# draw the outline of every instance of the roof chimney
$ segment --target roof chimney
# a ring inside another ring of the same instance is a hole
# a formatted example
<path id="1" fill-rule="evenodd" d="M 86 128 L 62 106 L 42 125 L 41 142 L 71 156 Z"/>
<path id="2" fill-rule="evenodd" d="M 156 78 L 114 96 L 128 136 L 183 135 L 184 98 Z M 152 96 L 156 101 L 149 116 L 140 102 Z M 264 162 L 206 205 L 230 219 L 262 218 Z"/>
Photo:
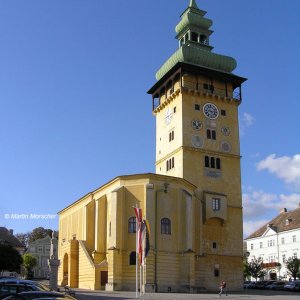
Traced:
<path id="1" fill-rule="evenodd" d="M 280 213 L 286 213 L 287 212 L 287 208 L 282 208 L 280 211 Z"/>

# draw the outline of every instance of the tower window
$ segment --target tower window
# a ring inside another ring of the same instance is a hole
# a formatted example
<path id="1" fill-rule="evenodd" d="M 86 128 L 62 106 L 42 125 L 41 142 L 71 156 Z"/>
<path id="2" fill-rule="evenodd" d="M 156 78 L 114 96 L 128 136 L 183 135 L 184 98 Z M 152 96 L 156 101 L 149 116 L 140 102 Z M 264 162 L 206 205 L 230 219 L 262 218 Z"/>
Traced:
<path id="1" fill-rule="evenodd" d="M 213 211 L 219 211 L 220 209 L 220 199 L 218 198 L 213 198 L 212 201 L 212 207 Z"/>
<path id="2" fill-rule="evenodd" d="M 194 108 L 195 106 L 195 110 L 200 111 L 200 105 L 199 104 L 195 104 Z"/>
<path id="3" fill-rule="evenodd" d="M 128 233 L 136 233 L 136 217 L 130 217 L 128 221 Z"/>
<path id="4" fill-rule="evenodd" d="M 173 139 L 174 141 L 174 131 L 170 131 L 172 132 L 169 132 L 169 141 L 170 143 Z"/>
<path id="5" fill-rule="evenodd" d="M 130 253 L 129 258 L 129 265 L 136 265 L 136 251 L 135 253 L 134 251 Z"/>
<path id="6" fill-rule="evenodd" d="M 207 132 L 207 138 L 209 139 L 216 140 L 216 131 L 215 130 L 207 129 L 206 134 Z"/>
<path id="7" fill-rule="evenodd" d="M 215 168 L 215 159 L 216 158 L 212 157 L 210 159 L 210 166 L 211 168 Z"/>
<path id="8" fill-rule="evenodd" d="M 217 248 L 217 244 L 218 243 L 214 242 L 212 244 L 213 249 L 216 249 Z"/>
<path id="9" fill-rule="evenodd" d="M 170 219 L 166 218 L 162 218 L 161 221 L 161 234 L 166 234 L 170 235 L 171 233 L 171 223 Z"/>
<path id="10" fill-rule="evenodd" d="M 205 156 L 205 166 L 206 168 L 210 168 L 221 169 L 221 162 L 220 158 L 211 157 L 207 156 Z"/>
<path id="11" fill-rule="evenodd" d="M 198 42 L 198 34 L 196 32 L 192 32 L 191 35 L 191 40 L 195 42 Z"/>
<path id="12" fill-rule="evenodd" d="M 202 44 L 206 44 L 204 45 L 208 44 L 206 35 L 200 35 L 200 43 Z"/>
<path id="13" fill-rule="evenodd" d="M 171 158 L 166 161 L 166 170 L 168 171 L 176 166 L 175 165 L 174 157 Z"/>
<path id="14" fill-rule="evenodd" d="M 209 161 L 209 157 L 207 156 L 205 156 L 205 167 L 209 167 L 210 166 Z"/>
<path id="15" fill-rule="evenodd" d="M 221 114 L 222 116 L 226 116 L 226 110 L 221 110 Z"/>
<path id="16" fill-rule="evenodd" d="M 214 86 L 212 84 L 204 83 L 203 86 L 204 90 L 206 90 L 212 92 L 214 91 Z"/>
<path id="17" fill-rule="evenodd" d="M 176 113 L 176 105 L 173 109 L 173 113 Z"/>

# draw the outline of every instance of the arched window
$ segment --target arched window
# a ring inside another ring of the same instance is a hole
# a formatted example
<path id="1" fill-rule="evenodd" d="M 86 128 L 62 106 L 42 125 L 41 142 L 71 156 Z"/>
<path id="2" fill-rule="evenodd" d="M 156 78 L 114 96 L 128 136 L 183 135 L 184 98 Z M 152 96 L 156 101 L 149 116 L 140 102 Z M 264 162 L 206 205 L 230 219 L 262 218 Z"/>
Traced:
<path id="1" fill-rule="evenodd" d="M 171 223 L 170 219 L 166 218 L 162 218 L 161 221 L 161 234 L 169 234 L 170 236 L 171 232 Z"/>
<path id="2" fill-rule="evenodd" d="M 135 253 L 134 251 L 130 253 L 129 258 L 129 265 L 136 265 L 136 251 Z"/>
<path id="3" fill-rule="evenodd" d="M 130 217 L 128 221 L 128 232 L 131 233 L 136 233 L 136 217 Z"/>

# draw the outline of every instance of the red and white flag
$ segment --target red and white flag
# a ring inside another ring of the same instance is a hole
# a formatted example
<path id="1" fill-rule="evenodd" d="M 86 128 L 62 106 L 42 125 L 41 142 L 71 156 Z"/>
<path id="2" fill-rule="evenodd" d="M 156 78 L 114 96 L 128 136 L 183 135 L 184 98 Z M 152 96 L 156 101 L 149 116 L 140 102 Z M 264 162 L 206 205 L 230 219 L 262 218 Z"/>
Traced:
<path id="1" fill-rule="evenodd" d="M 136 216 L 136 224 L 137 240 L 136 251 L 138 255 L 139 253 L 140 264 L 142 261 L 142 209 L 140 208 L 135 207 L 134 209 Z"/>

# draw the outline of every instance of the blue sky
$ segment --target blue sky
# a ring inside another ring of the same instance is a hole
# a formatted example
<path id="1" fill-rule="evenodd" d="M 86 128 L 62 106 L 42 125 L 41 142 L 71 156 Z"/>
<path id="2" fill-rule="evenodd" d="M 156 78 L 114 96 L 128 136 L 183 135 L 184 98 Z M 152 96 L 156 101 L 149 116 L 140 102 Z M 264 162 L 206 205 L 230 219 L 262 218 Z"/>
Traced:
<path id="1" fill-rule="evenodd" d="M 178 47 L 174 29 L 190 0 L 154 0 L 150 1 L 136 0 L 85 0 L 45 1 L 0 0 L 0 226 L 5 226 L 19 232 L 25 232 L 39 226 L 56 229 L 58 225 L 58 217 L 51 220 L 27 219 L 11 219 L 11 214 L 55 214 L 69 204 L 118 175 L 155 171 L 155 120 L 151 112 L 151 97 L 145 93 L 155 82 L 155 73 L 160 66 Z M 281 207 L 296 208 L 300 202 L 300 99 L 299 94 L 300 65 L 299 60 L 300 46 L 300 1 L 262 0 L 243 1 L 237 0 L 198 0 L 198 6 L 207 12 L 207 17 L 213 20 L 211 43 L 214 47 L 213 52 L 233 56 L 239 64 L 234 73 L 249 79 L 243 86 L 243 102 L 240 108 L 244 229 L 245 236 L 277 214 Z"/>

